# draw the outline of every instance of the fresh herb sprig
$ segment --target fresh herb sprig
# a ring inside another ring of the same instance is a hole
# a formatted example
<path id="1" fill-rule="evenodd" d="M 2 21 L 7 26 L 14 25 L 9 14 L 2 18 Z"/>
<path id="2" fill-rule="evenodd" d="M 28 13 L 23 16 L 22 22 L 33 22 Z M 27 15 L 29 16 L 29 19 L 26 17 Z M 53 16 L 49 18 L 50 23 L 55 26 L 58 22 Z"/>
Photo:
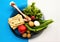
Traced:
<path id="1" fill-rule="evenodd" d="M 26 7 L 28 8 L 23 9 L 23 11 L 26 15 L 31 16 L 35 16 L 37 18 L 35 19 L 40 19 L 42 16 L 42 11 L 41 13 L 40 9 L 36 8 L 35 3 L 31 3 L 33 4 L 29 6 Z"/>

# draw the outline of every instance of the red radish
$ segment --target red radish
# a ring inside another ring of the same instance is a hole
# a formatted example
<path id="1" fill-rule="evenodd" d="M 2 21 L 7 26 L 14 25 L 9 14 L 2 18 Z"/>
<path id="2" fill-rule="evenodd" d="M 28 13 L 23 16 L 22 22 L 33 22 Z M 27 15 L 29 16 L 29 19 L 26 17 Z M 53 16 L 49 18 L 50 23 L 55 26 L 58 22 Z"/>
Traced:
<path id="1" fill-rule="evenodd" d="M 18 32 L 22 34 L 25 32 L 26 32 L 27 29 L 25 25 L 19 25 L 18 28 Z"/>
<path id="2" fill-rule="evenodd" d="M 31 20 L 35 20 L 35 16 L 31 16 Z"/>

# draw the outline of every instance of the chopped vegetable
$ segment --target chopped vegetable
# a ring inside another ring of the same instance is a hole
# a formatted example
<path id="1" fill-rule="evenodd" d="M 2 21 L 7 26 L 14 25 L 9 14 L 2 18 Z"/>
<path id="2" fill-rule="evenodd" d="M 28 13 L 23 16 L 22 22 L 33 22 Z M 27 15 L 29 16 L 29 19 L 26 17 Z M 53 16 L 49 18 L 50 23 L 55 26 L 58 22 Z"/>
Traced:
<path id="1" fill-rule="evenodd" d="M 25 25 L 19 25 L 18 28 L 19 33 L 23 34 L 24 33 L 25 33 L 27 29 Z"/>
<path id="2" fill-rule="evenodd" d="M 33 27 L 34 26 L 34 22 L 30 21 L 29 22 L 29 26 Z"/>

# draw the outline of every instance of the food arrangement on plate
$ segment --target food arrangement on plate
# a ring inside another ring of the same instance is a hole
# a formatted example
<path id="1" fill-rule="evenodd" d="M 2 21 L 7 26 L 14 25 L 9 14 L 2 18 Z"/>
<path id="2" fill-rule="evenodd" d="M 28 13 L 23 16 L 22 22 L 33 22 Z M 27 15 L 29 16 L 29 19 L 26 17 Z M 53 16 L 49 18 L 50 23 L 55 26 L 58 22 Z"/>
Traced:
<path id="1" fill-rule="evenodd" d="M 44 29 L 47 28 L 47 26 L 53 22 L 53 20 L 52 19 L 47 20 L 43 19 L 43 15 L 42 12 L 40 11 L 40 9 L 36 8 L 35 3 L 32 3 L 32 5 L 28 6 L 24 9 L 22 11 L 16 5 L 14 2 L 10 2 L 10 5 L 15 8 L 19 13 L 17 14 L 16 15 L 8 19 L 8 22 L 12 30 L 15 31 L 17 29 L 18 32 L 22 38 L 23 37 L 23 38 L 31 38 L 32 37 L 32 33 L 38 33 L 39 31 L 42 31 Z M 22 12 L 23 11 L 23 12 Z"/>

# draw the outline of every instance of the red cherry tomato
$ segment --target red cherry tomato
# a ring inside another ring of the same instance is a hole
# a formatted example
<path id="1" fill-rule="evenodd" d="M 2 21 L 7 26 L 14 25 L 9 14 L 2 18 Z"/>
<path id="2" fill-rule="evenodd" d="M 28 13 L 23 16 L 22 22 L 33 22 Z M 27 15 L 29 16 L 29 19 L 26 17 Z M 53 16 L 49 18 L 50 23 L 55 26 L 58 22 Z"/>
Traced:
<path id="1" fill-rule="evenodd" d="M 31 20 L 35 20 L 35 16 L 31 16 Z"/>
<path id="2" fill-rule="evenodd" d="M 18 32 L 22 34 L 25 32 L 26 32 L 27 29 L 25 25 L 19 25 L 18 28 Z"/>

